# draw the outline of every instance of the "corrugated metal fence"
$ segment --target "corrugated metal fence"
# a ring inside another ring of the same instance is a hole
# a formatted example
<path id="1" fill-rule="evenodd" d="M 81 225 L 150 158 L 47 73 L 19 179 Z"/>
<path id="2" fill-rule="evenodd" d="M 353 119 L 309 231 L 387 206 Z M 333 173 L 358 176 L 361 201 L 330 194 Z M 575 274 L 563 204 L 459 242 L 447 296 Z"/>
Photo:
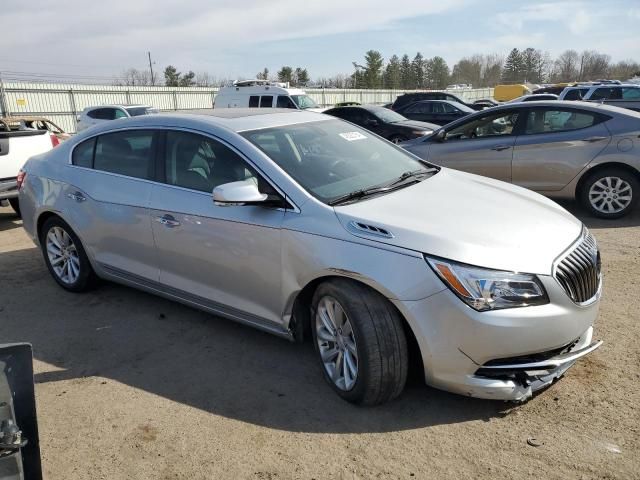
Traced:
<path id="1" fill-rule="evenodd" d="M 110 86 L 67 84 L 25 83 L 9 82 L 0 85 L 0 115 L 25 114 L 45 116 L 68 132 L 76 132 L 76 115 L 86 107 L 107 104 L 146 104 L 151 105 L 163 111 L 174 111 L 212 108 L 218 88 L 212 87 L 186 87 L 132 86 Z M 304 89 L 320 106 L 330 106 L 340 102 L 352 101 L 371 104 L 383 104 L 393 102 L 397 96 L 407 92 L 403 90 Z M 494 89 L 478 89 L 455 90 L 451 92 L 468 101 L 491 97 Z"/>

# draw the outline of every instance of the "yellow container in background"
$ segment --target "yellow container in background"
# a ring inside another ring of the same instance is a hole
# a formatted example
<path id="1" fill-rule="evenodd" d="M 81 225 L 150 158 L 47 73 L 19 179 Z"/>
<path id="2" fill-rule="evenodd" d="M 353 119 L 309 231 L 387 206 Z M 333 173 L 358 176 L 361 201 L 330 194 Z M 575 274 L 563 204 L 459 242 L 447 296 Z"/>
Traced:
<path id="1" fill-rule="evenodd" d="M 494 98 L 496 101 L 503 102 L 511 100 L 524 95 L 530 94 L 531 90 L 527 86 L 523 84 L 514 84 L 510 85 L 497 85 L 494 89 Z"/>

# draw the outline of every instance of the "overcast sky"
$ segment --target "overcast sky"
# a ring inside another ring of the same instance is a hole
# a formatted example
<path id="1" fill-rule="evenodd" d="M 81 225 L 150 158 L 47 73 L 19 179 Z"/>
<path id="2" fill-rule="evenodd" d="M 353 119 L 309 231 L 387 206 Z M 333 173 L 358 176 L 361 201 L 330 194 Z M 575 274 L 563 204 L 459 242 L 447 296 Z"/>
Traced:
<path id="1" fill-rule="evenodd" d="M 418 50 L 426 57 L 441 55 L 452 65 L 462 57 L 478 53 L 500 53 L 506 55 L 511 48 L 535 47 L 555 55 L 566 49 L 594 49 L 610 54 L 614 60 L 640 59 L 640 0 L 550 2 L 490 0 L 324 0 L 320 1 L 262 0 L 223 1 L 213 0 L 114 0 L 104 1 L 70 0 L 32 0 L 25 2 L 3 0 L 0 15 L 3 42 L 0 51 L 0 75 L 7 76 L 9 72 L 25 72 L 65 74 L 88 78 L 117 75 L 128 68 L 146 69 L 146 52 L 150 50 L 158 72 L 170 63 L 182 71 L 204 71 L 221 78 L 252 77 L 265 66 L 274 73 L 283 65 L 307 67 L 312 78 L 352 72 L 352 61 L 362 62 L 365 50 L 377 49 L 387 58 L 394 53 L 414 55 Z"/>

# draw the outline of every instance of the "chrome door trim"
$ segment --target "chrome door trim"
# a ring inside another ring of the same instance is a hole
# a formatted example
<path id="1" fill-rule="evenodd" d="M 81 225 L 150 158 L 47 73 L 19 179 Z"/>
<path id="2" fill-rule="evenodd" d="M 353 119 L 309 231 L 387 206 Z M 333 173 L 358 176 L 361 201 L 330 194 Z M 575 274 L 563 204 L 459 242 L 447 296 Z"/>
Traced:
<path id="1" fill-rule="evenodd" d="M 128 285 L 184 304 L 195 308 L 275 335 L 281 337 L 293 340 L 293 332 L 266 319 L 223 304 L 218 303 L 184 291 L 129 273 L 102 263 L 97 263 L 105 276 L 114 281 Z"/>

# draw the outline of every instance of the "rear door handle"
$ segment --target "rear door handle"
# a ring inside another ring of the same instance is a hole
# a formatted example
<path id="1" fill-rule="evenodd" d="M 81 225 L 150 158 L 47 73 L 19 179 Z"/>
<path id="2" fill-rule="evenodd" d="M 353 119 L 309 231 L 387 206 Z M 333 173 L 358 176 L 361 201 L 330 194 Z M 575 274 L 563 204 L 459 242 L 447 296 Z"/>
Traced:
<path id="1" fill-rule="evenodd" d="M 583 139 L 583 141 L 592 143 L 595 142 L 601 141 L 607 139 L 607 137 L 601 136 L 592 136 L 594 137 L 590 137 Z"/>
<path id="2" fill-rule="evenodd" d="M 511 148 L 511 146 L 507 145 L 499 145 L 492 147 L 491 150 L 496 151 L 502 151 Z"/>
<path id="3" fill-rule="evenodd" d="M 179 226 L 180 226 L 180 222 L 175 219 L 176 218 L 171 215 L 167 214 L 164 215 L 159 217 L 155 217 L 155 221 L 156 221 L 162 225 L 167 227 L 169 228 L 173 228 Z"/>
<path id="4" fill-rule="evenodd" d="M 87 199 L 86 198 L 81 192 L 77 191 L 76 192 L 67 194 L 67 197 L 78 202 L 83 202 Z"/>

